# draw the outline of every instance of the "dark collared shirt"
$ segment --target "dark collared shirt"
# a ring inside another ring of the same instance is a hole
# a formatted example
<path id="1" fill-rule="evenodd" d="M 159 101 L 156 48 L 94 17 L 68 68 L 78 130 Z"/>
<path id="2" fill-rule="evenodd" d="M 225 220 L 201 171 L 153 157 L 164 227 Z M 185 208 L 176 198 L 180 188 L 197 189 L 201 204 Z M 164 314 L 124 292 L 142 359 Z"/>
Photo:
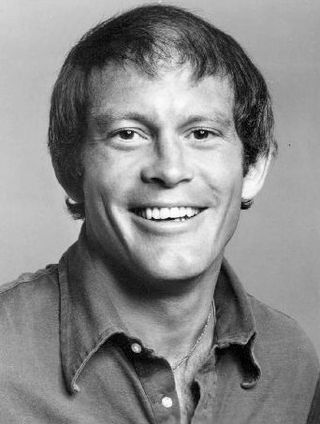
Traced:
<path id="1" fill-rule="evenodd" d="M 180 415 L 172 370 L 165 359 L 157 356 L 140 341 L 130 336 L 108 296 L 108 281 L 102 278 L 94 267 L 83 236 L 68 250 L 59 263 L 33 274 L 25 274 L 14 282 L 3 287 L 0 299 L 0 424 L 15 424 L 114 424 L 179 423 Z M 318 361 L 310 342 L 292 319 L 266 306 L 247 294 L 228 265 L 223 263 L 214 295 L 217 317 L 213 348 L 204 365 L 198 372 L 195 379 L 200 398 L 191 423 L 234 424 L 301 424 L 306 422 L 319 373 Z"/>

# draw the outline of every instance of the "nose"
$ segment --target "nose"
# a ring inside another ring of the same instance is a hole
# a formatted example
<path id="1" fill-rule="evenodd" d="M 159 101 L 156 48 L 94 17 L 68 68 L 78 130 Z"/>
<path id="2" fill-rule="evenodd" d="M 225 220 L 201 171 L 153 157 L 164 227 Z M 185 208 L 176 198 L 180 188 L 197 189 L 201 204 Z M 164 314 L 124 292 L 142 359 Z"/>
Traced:
<path id="1" fill-rule="evenodd" d="M 181 140 L 167 139 L 163 140 L 158 140 L 158 143 L 155 143 L 151 158 L 141 171 L 141 179 L 146 183 L 154 183 L 166 188 L 171 188 L 183 182 L 187 182 L 193 180 L 193 172 L 190 164 L 186 156 L 186 146 L 184 146 Z"/>

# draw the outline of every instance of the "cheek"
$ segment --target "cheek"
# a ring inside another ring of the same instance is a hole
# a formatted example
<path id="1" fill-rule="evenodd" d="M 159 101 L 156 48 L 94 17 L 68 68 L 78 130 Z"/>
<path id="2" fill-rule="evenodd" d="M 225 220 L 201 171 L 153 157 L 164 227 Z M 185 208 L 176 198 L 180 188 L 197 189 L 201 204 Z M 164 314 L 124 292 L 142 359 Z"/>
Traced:
<path id="1" fill-rule="evenodd" d="M 216 154 L 208 155 L 202 160 L 200 170 L 202 177 L 213 190 L 228 197 L 241 191 L 243 182 L 243 175 L 241 153 L 232 149 L 227 149 L 224 151 L 214 153 Z"/>
<path id="2" fill-rule="evenodd" d="M 102 163 L 98 161 L 92 163 L 87 169 L 85 173 L 84 184 L 84 191 L 85 201 L 90 202 L 92 206 L 97 204 L 99 208 L 110 209 L 115 205 L 121 207 L 127 203 L 128 196 L 137 180 L 137 173 L 133 166 L 123 166 L 123 164 L 115 161 L 105 161 Z M 90 204 L 86 205 L 90 208 Z"/>
<path id="3" fill-rule="evenodd" d="M 103 204 L 107 204 L 108 202 L 112 201 L 112 198 L 117 196 L 118 192 L 117 188 L 120 183 L 116 183 L 116 179 L 110 178 L 110 175 L 102 170 L 95 170 L 94 172 L 86 175 L 84 181 L 84 194 L 86 206 L 89 208 L 94 206 L 96 207 Z"/>

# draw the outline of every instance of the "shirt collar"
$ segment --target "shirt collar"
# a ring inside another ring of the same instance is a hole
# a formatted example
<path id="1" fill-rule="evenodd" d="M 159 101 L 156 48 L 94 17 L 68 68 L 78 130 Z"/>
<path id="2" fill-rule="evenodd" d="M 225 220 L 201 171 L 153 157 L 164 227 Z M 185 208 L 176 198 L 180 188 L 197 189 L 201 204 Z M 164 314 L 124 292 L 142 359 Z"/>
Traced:
<path id="1" fill-rule="evenodd" d="M 219 348 L 223 348 L 233 344 L 246 345 L 255 334 L 255 323 L 249 298 L 238 278 L 226 260 L 224 259 L 219 275 L 214 295 L 214 299 L 216 308 L 216 323 L 215 334 L 216 342 Z"/>
<path id="2" fill-rule="evenodd" d="M 238 278 L 226 260 L 224 258 L 219 275 L 214 295 L 214 300 L 216 308 L 215 342 L 218 349 L 222 351 L 229 348 L 236 349 L 237 358 L 240 365 L 243 377 L 241 387 L 245 389 L 249 389 L 255 386 L 261 374 L 261 370 L 257 360 L 254 354 L 254 346 L 256 335 L 256 325 L 249 295 L 247 294 Z"/>
<path id="3" fill-rule="evenodd" d="M 70 393 L 79 391 L 77 380 L 83 369 L 94 353 L 113 335 L 117 333 L 128 333 L 109 297 L 105 279 L 94 267 L 89 253 L 83 227 L 78 241 L 63 255 L 59 264 L 59 275 L 61 299 L 60 335 L 62 366 L 66 384 Z M 253 352 L 253 347 L 255 336 L 255 322 L 249 298 L 238 279 L 227 262 L 224 259 L 215 290 L 214 299 L 216 311 L 215 344 L 218 349 L 222 350 L 237 345 L 244 359 L 243 371 L 245 376 L 243 383 L 243 388 L 249 388 L 254 385 L 260 374 L 260 369 Z"/>

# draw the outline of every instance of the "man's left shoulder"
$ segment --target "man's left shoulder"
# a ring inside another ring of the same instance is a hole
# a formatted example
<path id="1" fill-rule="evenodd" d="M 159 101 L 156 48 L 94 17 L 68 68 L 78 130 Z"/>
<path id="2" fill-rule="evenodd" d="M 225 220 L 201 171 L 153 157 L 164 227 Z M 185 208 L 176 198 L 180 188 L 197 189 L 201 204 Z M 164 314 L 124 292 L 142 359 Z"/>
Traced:
<path id="1" fill-rule="evenodd" d="M 319 372 L 319 362 L 317 354 L 313 345 L 309 338 L 300 326 L 295 319 L 265 304 L 254 297 L 249 295 L 256 324 L 256 349 L 261 351 L 261 355 L 265 357 L 269 355 L 277 359 L 279 363 L 286 364 L 291 368 L 298 364 L 301 368 L 301 361 L 307 365 L 308 370 L 315 373 Z"/>

